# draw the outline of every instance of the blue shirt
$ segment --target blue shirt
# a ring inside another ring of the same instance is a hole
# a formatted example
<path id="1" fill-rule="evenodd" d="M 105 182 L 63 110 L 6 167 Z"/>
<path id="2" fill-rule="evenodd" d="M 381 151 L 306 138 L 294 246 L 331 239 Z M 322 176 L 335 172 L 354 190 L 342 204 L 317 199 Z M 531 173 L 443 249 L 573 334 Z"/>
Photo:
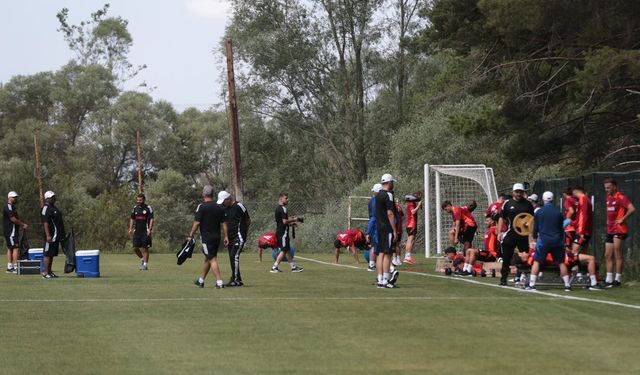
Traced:
<path id="1" fill-rule="evenodd" d="M 370 199 L 370 200 L 368 204 L 369 220 L 367 228 L 367 233 L 372 239 L 377 238 L 376 222 L 375 215 L 375 206 L 376 208 L 375 200 L 375 196 Z"/>
<path id="2" fill-rule="evenodd" d="M 539 239 L 543 246 L 548 247 L 562 247 L 564 237 L 563 220 L 564 218 L 560 210 L 550 202 L 546 202 L 544 206 L 536 211 L 534 215 L 534 220 L 533 237 Z"/>

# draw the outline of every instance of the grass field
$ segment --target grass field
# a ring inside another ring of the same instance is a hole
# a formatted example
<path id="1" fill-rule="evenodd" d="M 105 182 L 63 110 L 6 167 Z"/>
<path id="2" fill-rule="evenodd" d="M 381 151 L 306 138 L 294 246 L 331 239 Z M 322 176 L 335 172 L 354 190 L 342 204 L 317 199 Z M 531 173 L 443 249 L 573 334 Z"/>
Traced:
<path id="1" fill-rule="evenodd" d="M 192 285 L 201 267 L 201 254 L 177 267 L 173 254 L 152 255 L 149 272 L 138 271 L 135 255 L 101 255 L 101 279 L 81 279 L 66 275 L 47 281 L 38 276 L 0 274 L 0 374 L 392 374 L 640 374 L 640 287 L 633 285 L 601 292 L 575 291 L 569 294 L 585 300 L 567 300 L 562 290 L 534 293 L 496 287 L 497 279 L 472 279 L 489 285 L 476 284 L 433 274 L 433 262 L 424 260 L 411 268 L 418 273 L 402 272 L 396 290 L 378 289 L 371 285 L 374 275 L 361 267 L 341 267 L 308 259 L 330 262 L 330 256 L 297 254 L 305 272 L 293 275 L 285 264 L 281 274 L 269 274 L 270 260 L 258 264 L 255 253 L 243 254 L 242 267 L 246 287 L 216 290 L 210 279 L 203 290 Z M 220 258 L 224 279 L 229 275 L 228 257 L 224 253 Z M 57 258 L 53 271 L 61 270 L 65 258 Z M 344 265 L 351 265 L 353 260 L 343 254 Z M 620 302 L 618 306 L 596 301 Z"/>

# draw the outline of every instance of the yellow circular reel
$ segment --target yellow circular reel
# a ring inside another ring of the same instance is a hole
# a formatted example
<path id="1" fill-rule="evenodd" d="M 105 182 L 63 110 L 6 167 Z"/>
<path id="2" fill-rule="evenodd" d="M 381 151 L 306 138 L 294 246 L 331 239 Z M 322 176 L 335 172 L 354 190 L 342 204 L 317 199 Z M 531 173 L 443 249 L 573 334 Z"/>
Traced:
<path id="1" fill-rule="evenodd" d="M 513 228 L 516 233 L 521 236 L 528 236 L 533 229 L 533 216 L 529 213 L 521 213 L 515 216 L 513 224 Z"/>

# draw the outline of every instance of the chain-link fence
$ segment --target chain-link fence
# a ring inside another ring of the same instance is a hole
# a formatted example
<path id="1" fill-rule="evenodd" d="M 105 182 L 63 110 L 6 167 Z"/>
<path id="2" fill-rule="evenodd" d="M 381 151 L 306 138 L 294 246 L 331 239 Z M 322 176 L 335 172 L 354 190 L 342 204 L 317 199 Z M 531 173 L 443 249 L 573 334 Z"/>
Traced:
<path id="1" fill-rule="evenodd" d="M 555 203 L 559 205 L 563 190 L 570 186 L 584 186 L 588 196 L 593 196 L 593 234 L 589 246 L 588 252 L 595 255 L 597 259 L 603 260 L 606 235 L 606 222 L 607 218 L 606 207 L 606 193 L 604 189 L 604 178 L 613 177 L 617 182 L 619 191 L 627 195 L 635 207 L 640 207 L 640 200 L 637 195 L 640 190 L 640 171 L 622 173 L 608 172 L 602 172 L 587 174 L 576 177 L 549 179 L 536 181 L 532 191 L 541 196 L 544 191 L 552 191 L 557 198 Z M 640 245 L 640 215 L 634 214 L 627 221 L 630 233 L 625 241 L 623 250 L 627 264 L 627 270 L 637 278 L 640 274 L 640 251 L 635 247 Z"/>

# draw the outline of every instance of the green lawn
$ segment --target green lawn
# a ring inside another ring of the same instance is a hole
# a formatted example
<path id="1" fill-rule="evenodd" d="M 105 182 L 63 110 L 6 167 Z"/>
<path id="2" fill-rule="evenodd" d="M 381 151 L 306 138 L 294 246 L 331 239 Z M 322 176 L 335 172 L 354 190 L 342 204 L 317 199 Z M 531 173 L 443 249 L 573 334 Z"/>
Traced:
<path id="1" fill-rule="evenodd" d="M 216 290 L 211 279 L 203 290 L 192 285 L 202 262 L 200 253 L 181 267 L 176 265 L 174 254 L 152 255 L 149 272 L 140 272 L 134 255 L 101 255 L 101 279 L 82 279 L 60 274 L 60 279 L 44 280 L 38 276 L 0 274 L 0 373 L 5 374 L 123 374 L 200 374 L 205 373 L 242 374 L 547 374 L 628 374 L 640 372 L 640 310 L 636 308 L 558 298 L 548 295 L 473 284 L 457 279 L 402 273 L 396 290 L 378 289 L 371 285 L 374 275 L 364 270 L 300 260 L 305 272 L 293 275 L 285 264 L 281 274 L 269 274 L 270 260 L 258 264 L 255 253 L 243 254 L 242 265 L 246 287 Z M 627 286 L 602 292 L 574 291 L 570 296 L 612 301 L 640 307 L 640 286 Z M 433 263 L 424 260 L 411 268 L 432 275 Z M 224 279 L 229 275 L 228 256 L 220 256 Z M 307 257 L 330 262 L 330 256 L 313 254 Z M 62 269 L 63 256 L 54 263 L 54 271 Z M 496 284 L 498 279 L 485 278 L 473 280 Z M 349 256 L 341 256 L 345 265 L 353 264 Z M 561 290 L 550 293 L 565 295 Z"/>

